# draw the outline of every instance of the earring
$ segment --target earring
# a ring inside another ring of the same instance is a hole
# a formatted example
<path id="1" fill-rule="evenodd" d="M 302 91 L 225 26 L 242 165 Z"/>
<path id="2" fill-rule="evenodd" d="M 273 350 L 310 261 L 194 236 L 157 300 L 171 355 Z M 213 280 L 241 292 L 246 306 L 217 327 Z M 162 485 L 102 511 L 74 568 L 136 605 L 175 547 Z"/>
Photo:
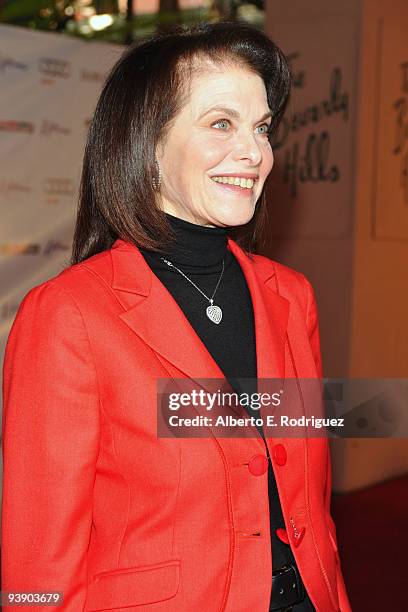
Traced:
<path id="1" fill-rule="evenodd" d="M 161 172 L 161 168 L 156 158 L 155 160 L 155 164 L 157 168 L 158 172 L 158 178 L 157 182 L 155 177 L 154 176 L 152 180 L 153 188 L 155 191 L 159 191 L 161 183 L 161 178 L 162 174 Z"/>

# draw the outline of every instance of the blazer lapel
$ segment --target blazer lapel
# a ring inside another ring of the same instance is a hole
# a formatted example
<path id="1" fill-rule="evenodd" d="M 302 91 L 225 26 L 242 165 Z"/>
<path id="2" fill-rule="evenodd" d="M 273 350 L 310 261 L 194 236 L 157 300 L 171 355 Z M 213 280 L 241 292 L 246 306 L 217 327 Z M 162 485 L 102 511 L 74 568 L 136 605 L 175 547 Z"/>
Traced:
<path id="1" fill-rule="evenodd" d="M 275 292 L 275 270 L 272 261 L 257 261 L 253 259 L 240 248 L 234 240 L 228 239 L 228 246 L 240 265 L 246 279 L 252 299 L 254 314 L 257 363 L 257 378 L 276 378 L 283 379 L 285 374 L 285 343 L 289 309 L 289 301 Z"/>
<path id="2" fill-rule="evenodd" d="M 126 241 L 118 238 L 111 248 L 113 269 L 112 288 L 119 293 L 120 299 L 126 309 L 119 316 L 137 335 L 157 353 L 176 367 L 186 376 L 193 379 L 217 378 L 226 380 L 222 371 L 209 352 L 173 297 L 152 271 L 137 247 Z M 274 291 L 274 265 L 259 265 L 240 248 L 234 240 L 228 238 L 228 247 L 236 258 L 246 279 L 252 299 L 254 312 L 258 378 L 284 378 L 284 348 L 289 306 L 289 302 Z"/>
<path id="3" fill-rule="evenodd" d="M 137 247 L 118 239 L 112 247 L 113 275 L 112 289 L 128 294 L 122 298 L 127 309 L 118 316 L 147 344 L 156 352 L 190 378 L 224 378 L 223 373 L 195 331 L 172 295 L 152 271 Z"/>

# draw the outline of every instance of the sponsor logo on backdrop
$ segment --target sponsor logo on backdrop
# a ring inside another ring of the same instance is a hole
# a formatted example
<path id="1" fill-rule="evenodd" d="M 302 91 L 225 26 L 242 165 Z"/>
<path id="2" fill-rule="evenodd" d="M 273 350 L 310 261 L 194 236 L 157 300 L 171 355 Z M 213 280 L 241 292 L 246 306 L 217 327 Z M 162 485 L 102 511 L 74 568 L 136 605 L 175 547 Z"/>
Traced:
<path id="1" fill-rule="evenodd" d="M 71 63 L 65 60 L 59 58 L 45 57 L 40 57 L 38 61 L 38 67 L 41 74 L 47 77 L 60 78 L 67 78 L 71 76 Z"/>
<path id="2" fill-rule="evenodd" d="M 33 190 L 28 185 L 19 181 L 5 178 L 0 178 L 0 196 L 7 195 L 13 193 L 29 193 Z"/>
<path id="3" fill-rule="evenodd" d="M 349 120 L 349 112 L 350 96 L 348 91 L 344 89 L 342 68 L 334 65 L 329 76 L 328 94 L 324 97 L 313 102 L 304 108 L 286 113 L 277 131 L 272 144 L 274 151 L 283 148 L 283 181 L 289 185 L 292 198 L 298 196 L 299 184 L 303 183 L 338 182 L 341 174 L 338 164 L 332 160 L 333 155 L 330 129 L 320 129 L 319 123 L 328 118 L 331 119 L 338 114 L 345 123 Z M 304 89 L 307 85 L 307 70 L 297 68 L 294 64 L 302 56 L 297 51 L 288 55 L 295 89 Z M 312 129 L 303 140 L 300 133 L 306 129 Z"/>
<path id="4" fill-rule="evenodd" d="M 40 135 L 49 136 L 54 134 L 63 135 L 69 135 L 72 131 L 71 129 L 56 122 L 48 120 L 43 120 L 40 129 Z"/>
<path id="5" fill-rule="evenodd" d="M 81 71 L 80 69 L 80 79 L 82 80 L 94 82 L 102 82 L 105 80 L 105 76 L 103 73 L 93 70 L 86 69 L 82 69 Z"/>
<path id="6" fill-rule="evenodd" d="M 0 244 L 0 255 L 12 256 L 17 255 L 41 255 L 48 256 L 52 255 L 57 251 L 69 251 L 71 246 L 58 240 L 51 239 L 44 243 L 45 244 L 31 242 L 11 243 Z"/>
<path id="7" fill-rule="evenodd" d="M 0 132 L 16 132 L 33 133 L 35 128 L 33 123 L 28 121 L 10 120 L 0 120 Z"/>
<path id="8" fill-rule="evenodd" d="M 26 70 L 30 67 L 26 64 L 13 58 L 14 57 L 6 56 L 0 54 L 0 72 Z"/>
<path id="9" fill-rule="evenodd" d="M 70 178 L 50 177 L 46 177 L 43 182 L 44 193 L 49 196 L 72 196 L 75 191 L 75 187 L 74 180 Z"/>

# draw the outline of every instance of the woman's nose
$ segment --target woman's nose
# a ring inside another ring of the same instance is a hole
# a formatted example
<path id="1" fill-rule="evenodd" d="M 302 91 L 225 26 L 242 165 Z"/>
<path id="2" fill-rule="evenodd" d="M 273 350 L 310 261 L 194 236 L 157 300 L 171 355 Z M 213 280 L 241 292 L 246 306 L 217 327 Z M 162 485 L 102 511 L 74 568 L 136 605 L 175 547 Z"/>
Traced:
<path id="1" fill-rule="evenodd" d="M 236 149 L 236 160 L 249 159 L 253 165 L 258 165 L 262 160 L 262 152 L 260 144 L 259 144 L 255 135 L 251 133 L 243 133 L 237 136 Z"/>

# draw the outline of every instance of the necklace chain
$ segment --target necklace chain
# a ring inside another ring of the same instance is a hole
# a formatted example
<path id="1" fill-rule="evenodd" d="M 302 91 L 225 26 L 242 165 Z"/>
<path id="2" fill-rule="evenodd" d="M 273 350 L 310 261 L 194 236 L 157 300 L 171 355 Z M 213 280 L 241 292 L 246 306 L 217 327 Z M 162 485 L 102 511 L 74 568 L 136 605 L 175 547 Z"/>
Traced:
<path id="1" fill-rule="evenodd" d="M 165 258 L 161 257 L 162 260 L 169 266 L 174 268 L 200 292 L 206 299 L 210 301 L 211 305 L 212 305 L 214 297 L 222 278 L 224 270 L 224 259 L 222 262 L 222 270 L 216 286 L 212 295 L 210 299 L 200 288 L 177 267 Z"/>
<path id="2" fill-rule="evenodd" d="M 206 315 L 213 323 L 218 324 L 220 323 L 223 315 L 221 308 L 218 306 L 213 304 L 214 297 L 219 285 L 223 275 L 224 271 L 224 259 L 222 262 L 222 270 L 216 286 L 212 295 L 211 298 L 206 295 L 191 279 L 178 268 L 168 260 L 162 257 L 161 258 L 168 266 L 172 267 L 176 270 L 189 282 L 207 299 L 210 303 L 206 310 Z"/>

